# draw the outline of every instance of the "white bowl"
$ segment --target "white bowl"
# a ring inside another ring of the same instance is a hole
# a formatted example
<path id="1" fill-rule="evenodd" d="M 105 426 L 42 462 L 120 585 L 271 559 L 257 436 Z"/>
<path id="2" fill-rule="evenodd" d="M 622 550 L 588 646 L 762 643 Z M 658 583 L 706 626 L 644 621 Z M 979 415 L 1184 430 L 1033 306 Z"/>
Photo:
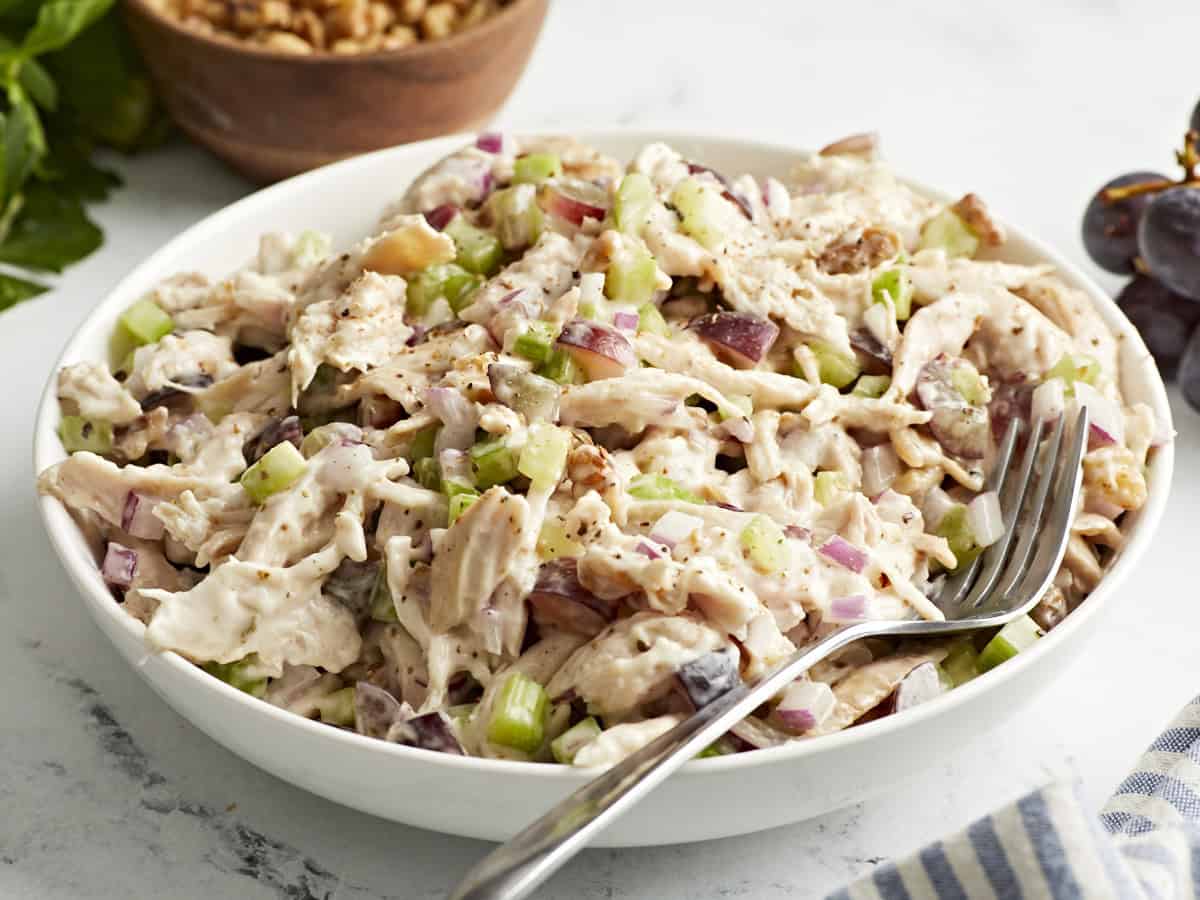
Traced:
<path id="1" fill-rule="evenodd" d="M 1103 619 L 1101 615 L 1146 549 L 1162 515 L 1169 488 L 1174 448 L 1169 444 L 1157 450 L 1149 468 L 1149 502 L 1127 525 L 1129 541 L 1097 590 L 1056 629 L 1032 649 L 966 685 L 911 711 L 809 742 L 691 762 L 601 835 L 598 846 L 633 846 L 688 842 L 741 834 L 802 820 L 844 806 L 895 784 L 1001 722 L 1062 672 Z M 48 535 L 94 619 L 128 661 L 171 706 L 215 740 L 270 773 L 324 797 L 385 818 L 438 831 L 493 840 L 507 839 L 588 777 L 569 767 L 457 757 L 400 746 L 334 729 L 278 709 L 219 682 L 173 653 L 150 653 L 143 642 L 143 626 L 122 611 L 102 583 L 92 551 L 59 501 L 43 497 L 39 503 Z M 417 173 L 470 138 L 452 137 L 385 150 L 320 169 L 256 193 L 203 220 L 137 267 L 96 309 L 72 337 L 56 366 L 103 357 L 118 313 L 167 275 L 187 269 L 218 277 L 243 264 L 254 252 L 259 234 L 273 229 L 311 227 L 332 231 L 338 245 L 352 242 L 372 230 L 385 203 L 397 197 Z M 1137 332 L 1102 291 L 1049 249 L 1011 227 L 1002 258 L 1018 262 L 1050 262 L 1069 283 L 1086 291 L 1106 321 L 1121 337 L 1122 382 L 1127 399 L 1147 402 L 1168 425 L 1170 413 L 1163 384 Z M 626 160 L 650 140 L 667 139 L 689 156 L 727 173 L 784 174 L 803 153 L 793 148 L 696 135 L 605 131 L 580 135 L 599 149 Z M 55 432 L 59 416 L 52 372 L 40 406 L 35 437 L 35 467 L 38 472 L 65 457 Z M 913 188 L 941 200 L 946 196 L 916 184 Z"/>

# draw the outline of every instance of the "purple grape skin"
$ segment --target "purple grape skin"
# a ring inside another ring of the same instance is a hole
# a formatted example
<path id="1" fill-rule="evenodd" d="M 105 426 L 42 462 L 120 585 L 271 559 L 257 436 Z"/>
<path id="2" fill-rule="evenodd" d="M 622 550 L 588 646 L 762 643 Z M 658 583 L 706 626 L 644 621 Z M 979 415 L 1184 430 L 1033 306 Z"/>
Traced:
<path id="1" fill-rule="evenodd" d="M 438 710 L 393 724 L 388 733 L 389 740 L 405 745 L 455 755 L 465 755 L 454 733 L 448 716 Z"/>
<path id="2" fill-rule="evenodd" d="M 1110 204 L 1101 198 L 1101 193 L 1104 189 L 1157 180 L 1165 180 L 1163 176 L 1153 172 L 1140 171 L 1122 175 L 1109 181 L 1093 196 L 1084 213 L 1082 225 L 1082 237 L 1085 248 L 1094 262 L 1102 268 L 1116 274 L 1129 274 L 1134 272 L 1133 260 L 1138 254 L 1138 224 L 1152 195 L 1143 194 Z"/>
<path id="3" fill-rule="evenodd" d="M 1154 196 L 1144 211 L 1138 229 L 1138 241 L 1139 253 L 1149 273 L 1171 290 L 1189 299 L 1200 301 L 1200 190 L 1191 188 L 1172 188 Z"/>
<path id="4" fill-rule="evenodd" d="M 1185 400 L 1193 410 L 1200 412 L 1200 327 L 1193 331 L 1192 335 L 1185 348 L 1180 361 L 1178 373 L 1179 383 Z"/>
<path id="5" fill-rule="evenodd" d="M 1189 337 L 1200 324 L 1200 305 L 1174 293 L 1148 276 L 1137 276 L 1124 287 L 1115 300 L 1118 305 L 1138 330 L 1152 355 L 1164 380 L 1170 381 L 1175 378 Z"/>
<path id="6" fill-rule="evenodd" d="M 686 695 L 696 709 L 702 708 L 738 685 L 741 681 L 738 669 L 738 654 L 732 648 L 709 653 L 683 664 L 677 671 L 677 678 Z"/>

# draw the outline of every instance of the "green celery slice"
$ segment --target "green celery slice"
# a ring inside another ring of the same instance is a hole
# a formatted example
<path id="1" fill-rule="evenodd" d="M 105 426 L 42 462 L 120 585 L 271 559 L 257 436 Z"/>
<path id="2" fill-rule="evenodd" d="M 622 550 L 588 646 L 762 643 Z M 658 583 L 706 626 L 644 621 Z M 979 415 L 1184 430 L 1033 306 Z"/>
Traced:
<path id="1" fill-rule="evenodd" d="M 539 365 L 547 363 L 550 359 L 557 334 L 556 328 L 552 323 L 543 321 L 535 321 L 530 323 L 526 331 L 517 337 L 513 346 L 514 353 Z"/>
<path id="2" fill-rule="evenodd" d="M 806 343 L 818 362 L 818 376 L 821 382 L 832 385 L 840 390 L 853 383 L 860 376 L 861 368 L 855 356 L 845 354 L 823 341 L 813 340 Z M 796 373 L 801 374 L 798 367 Z"/>
<path id="3" fill-rule="evenodd" d="M 877 399 L 883 396 L 891 385 L 891 377 L 887 375 L 862 375 L 857 380 L 851 394 L 857 396 Z"/>
<path id="4" fill-rule="evenodd" d="M 267 676 L 261 673 L 262 669 L 261 664 L 256 655 L 252 654 L 241 660 L 229 663 L 207 662 L 202 667 L 205 671 L 235 688 L 260 699 L 265 695 L 268 682 Z"/>
<path id="5" fill-rule="evenodd" d="M 563 764 L 571 764 L 579 750 L 602 733 L 602 729 L 594 717 L 588 717 L 577 723 L 551 742 L 551 752 L 556 761 Z"/>
<path id="6" fill-rule="evenodd" d="M 502 261 L 503 249 L 499 238 L 489 232 L 468 223 L 462 215 L 458 215 L 444 228 L 444 233 L 451 237 L 456 246 L 457 253 L 455 262 L 464 269 L 474 274 L 490 276 L 498 270 Z"/>
<path id="7" fill-rule="evenodd" d="M 448 526 L 453 526 L 456 521 L 479 499 L 480 495 L 478 492 L 466 490 L 450 495 L 448 513 Z"/>
<path id="8" fill-rule="evenodd" d="M 921 231 L 919 249 L 943 249 L 948 257 L 973 257 L 979 249 L 980 240 L 964 221 L 950 209 L 945 209 L 926 223 Z"/>
<path id="9" fill-rule="evenodd" d="M 423 487 L 429 490 L 436 491 L 442 491 L 441 467 L 437 460 L 430 455 L 416 460 L 413 464 L 413 477 Z"/>
<path id="10" fill-rule="evenodd" d="M 318 700 L 316 704 L 321 721 L 325 723 L 345 727 L 349 727 L 355 723 L 355 688 L 351 686 L 334 692 Z"/>
<path id="11" fill-rule="evenodd" d="M 569 353 L 558 347 L 551 350 L 549 360 L 538 369 L 537 374 L 547 378 L 561 385 L 580 384 L 585 380 L 581 369 Z"/>
<path id="12" fill-rule="evenodd" d="M 899 267 L 884 271 L 873 280 L 872 287 L 872 295 L 875 302 L 882 302 L 890 298 L 896 311 L 896 320 L 902 322 L 910 318 L 914 291 L 914 287 L 911 278 L 905 269 Z"/>
<path id="13" fill-rule="evenodd" d="M 966 639 L 956 643 L 942 662 L 941 669 L 948 678 L 951 685 L 957 687 L 975 678 L 979 673 L 979 655 L 970 639 Z"/>
<path id="14" fill-rule="evenodd" d="M 492 743 L 530 753 L 537 751 L 543 743 L 545 723 L 549 705 L 548 697 L 543 686 L 521 672 L 514 672 L 507 677 L 496 698 L 487 730 L 487 739 Z"/>
<path id="15" fill-rule="evenodd" d="M 979 655 L 978 666 L 980 672 L 985 672 L 1032 646 L 1044 633 L 1034 620 L 1026 615 L 1007 624 L 990 640 Z"/>
<path id="16" fill-rule="evenodd" d="M 561 519 L 546 519 L 541 528 L 537 544 L 537 552 L 540 558 L 547 561 L 562 557 L 575 557 L 581 555 L 584 549 L 582 545 L 567 534 L 565 527 Z"/>
<path id="17" fill-rule="evenodd" d="M 547 490 L 555 486 L 562 478 L 571 441 L 570 431 L 545 423 L 537 423 L 530 427 L 525 445 L 522 449 L 517 466 L 518 471 L 530 479 L 532 490 Z"/>
<path id="18" fill-rule="evenodd" d="M 1101 366 L 1095 358 L 1085 354 L 1075 354 L 1067 353 L 1047 372 L 1043 380 L 1048 381 L 1057 377 L 1062 379 L 1065 384 L 1065 396 L 1074 396 L 1074 384 L 1078 381 L 1082 381 L 1090 385 L 1095 386 L 1101 372 Z"/>
<path id="19" fill-rule="evenodd" d="M 440 425 L 431 425 L 422 429 L 415 434 L 409 446 L 409 461 L 414 462 L 433 456 L 437 437 L 441 427 Z"/>
<path id="20" fill-rule="evenodd" d="M 720 225 L 726 201 L 712 190 L 695 178 L 685 178 L 676 185 L 671 196 L 671 203 L 680 213 L 682 229 L 708 250 L 715 250 L 721 245 L 725 236 Z"/>
<path id="21" fill-rule="evenodd" d="M 380 566 L 372 592 L 370 608 L 370 619 L 385 623 L 397 623 L 399 619 L 395 608 L 393 596 L 389 587 L 387 577 L 386 564 Z"/>
<path id="22" fill-rule="evenodd" d="M 671 329 L 658 307 L 652 303 L 646 303 L 638 308 L 639 323 L 638 328 L 638 333 L 648 333 L 668 337 L 672 334 Z"/>
<path id="23" fill-rule="evenodd" d="M 614 301 L 635 304 L 646 304 L 654 295 L 657 276 L 657 266 L 651 254 L 643 248 L 637 247 L 618 254 L 610 263 L 605 275 L 604 290 L 605 296 Z"/>
<path id="24" fill-rule="evenodd" d="M 834 502 L 839 492 L 849 491 L 849 484 L 846 475 L 839 471 L 821 471 L 816 474 L 814 482 L 814 497 L 820 505 L 826 506 Z"/>
<path id="25" fill-rule="evenodd" d="M 946 539 L 958 563 L 952 571 L 956 571 L 960 568 L 973 562 L 982 552 L 983 548 L 976 543 L 967 523 L 967 507 L 962 504 L 957 504 L 945 513 L 935 532 L 939 536 Z"/>
<path id="26" fill-rule="evenodd" d="M 684 488 L 666 476 L 654 474 L 642 474 L 635 477 L 631 482 L 628 489 L 628 493 L 635 498 L 643 500 L 678 500 L 690 503 L 700 504 L 704 502 L 700 497 Z"/>
<path id="27" fill-rule="evenodd" d="M 790 559 L 786 537 L 780 527 L 769 517 L 762 515 L 756 515 L 740 534 L 740 543 L 752 562 L 759 570 L 769 574 L 777 574 L 786 570 Z"/>
<path id="28" fill-rule="evenodd" d="M 307 467 L 307 461 L 298 449 L 290 442 L 284 441 L 272 448 L 242 474 L 240 481 L 247 494 L 254 503 L 261 504 L 271 496 L 289 488 L 303 475 Z"/>
<path id="29" fill-rule="evenodd" d="M 531 153 L 517 158 L 514 162 L 512 184 L 535 184 L 548 179 L 561 176 L 563 171 L 561 160 L 557 155 L 550 153 Z"/>
<path id="30" fill-rule="evenodd" d="M 490 438 L 477 443 L 470 449 L 469 453 L 475 478 L 476 487 L 482 491 L 494 486 L 508 482 L 518 474 L 518 468 L 516 455 L 501 438 Z"/>
<path id="31" fill-rule="evenodd" d="M 94 420 L 79 416 L 62 416 L 59 428 L 59 436 L 65 450 L 70 454 L 82 451 L 87 451 L 103 456 L 112 451 L 113 429 L 110 423 L 100 420 Z"/>
<path id="32" fill-rule="evenodd" d="M 628 234 L 637 234 L 646 223 L 656 200 L 655 190 L 649 177 L 642 173 L 631 173 L 624 176 L 616 192 L 613 211 L 614 224 L 618 230 Z"/>
<path id="33" fill-rule="evenodd" d="M 118 321 L 125 334 L 137 345 L 152 344 L 171 332 L 174 327 L 173 319 L 154 302 L 148 299 L 144 299 L 135 303 L 123 312 Z"/>

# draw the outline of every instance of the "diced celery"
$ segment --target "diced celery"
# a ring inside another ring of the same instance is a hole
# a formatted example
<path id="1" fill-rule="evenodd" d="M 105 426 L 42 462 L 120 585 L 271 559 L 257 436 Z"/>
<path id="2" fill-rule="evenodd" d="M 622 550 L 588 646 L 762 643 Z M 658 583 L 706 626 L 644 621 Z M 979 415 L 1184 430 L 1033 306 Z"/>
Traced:
<path id="1" fill-rule="evenodd" d="M 978 667 L 980 672 L 985 672 L 1032 646 L 1044 633 L 1034 620 L 1026 615 L 1007 624 L 993 637 L 979 654 Z"/>
<path id="2" fill-rule="evenodd" d="M 753 402 L 751 396 L 732 394 L 725 398 L 729 401 L 727 406 L 718 407 L 717 412 L 718 419 L 722 421 L 732 417 L 750 417 L 753 413 Z"/>
<path id="3" fill-rule="evenodd" d="M 592 321 L 598 321 L 600 318 L 600 311 L 596 303 L 591 300 L 585 300 L 578 303 L 577 312 L 578 317 Z"/>
<path id="4" fill-rule="evenodd" d="M 465 478 L 452 477 L 448 478 L 443 478 L 441 484 L 441 489 L 448 499 L 461 494 L 470 494 L 478 496 L 478 494 L 473 483 L 469 482 Z"/>
<path id="5" fill-rule="evenodd" d="M 840 390 L 854 382 L 862 371 L 855 356 L 841 352 L 826 342 L 814 340 L 808 342 L 808 346 L 816 358 L 818 365 L 818 375 L 821 382 L 832 385 Z M 802 373 L 797 366 L 796 375 L 803 377 Z"/>
<path id="6" fill-rule="evenodd" d="M 444 298 L 452 310 L 457 313 L 467 306 L 476 289 L 484 282 L 481 276 L 470 272 L 455 263 L 432 265 L 409 278 L 406 294 L 406 309 L 409 315 L 418 318 L 425 316 L 438 299 Z"/>
<path id="7" fill-rule="evenodd" d="M 441 425 L 430 425 L 415 434 L 409 446 L 408 458 L 412 463 L 433 456 L 437 437 Z"/>
<path id="8" fill-rule="evenodd" d="M 701 498 L 681 486 L 666 476 L 654 474 L 642 474 L 637 476 L 632 480 L 628 489 L 628 493 L 635 498 L 643 500 L 678 500 L 691 503 L 700 504 L 704 502 Z"/>
<path id="9" fill-rule="evenodd" d="M 876 399 L 883 396 L 891 385 L 891 377 L 887 375 L 862 375 L 858 379 L 851 393 L 851 395 Z"/>
<path id="10" fill-rule="evenodd" d="M 720 223 L 726 201 L 696 178 L 685 178 L 676 185 L 671 196 L 671 203 L 680 213 L 682 229 L 708 250 L 716 250 L 725 239 Z"/>
<path id="11" fill-rule="evenodd" d="M 429 456 L 416 460 L 413 464 L 413 477 L 421 486 L 429 490 L 438 491 L 442 489 L 441 467 L 437 460 L 431 456 Z"/>
<path id="12" fill-rule="evenodd" d="M 538 370 L 538 374 L 562 385 L 583 383 L 585 379 L 581 370 L 570 354 L 559 348 L 553 348 L 548 359 Z"/>
<path id="13" fill-rule="evenodd" d="M 330 235 L 314 230 L 306 230 L 298 236 L 292 248 L 290 256 L 292 267 L 308 267 L 321 260 L 330 253 L 332 243 Z"/>
<path id="14" fill-rule="evenodd" d="M 571 441 L 570 434 L 567 430 L 545 423 L 537 423 L 530 427 L 525 445 L 522 449 L 517 466 L 519 473 L 529 478 L 533 490 L 547 490 L 553 488 L 562 478 Z"/>
<path id="15" fill-rule="evenodd" d="M 482 491 L 494 486 L 508 482 L 518 474 L 517 459 L 514 453 L 501 438 L 490 438 L 477 443 L 469 450 L 476 486 Z"/>
<path id="16" fill-rule="evenodd" d="M 450 496 L 448 512 L 448 526 L 452 526 L 461 516 L 472 505 L 478 500 L 480 496 L 477 492 L 471 491 L 464 491 Z"/>
<path id="17" fill-rule="evenodd" d="M 387 623 L 394 623 L 399 622 L 392 594 L 388 585 L 386 565 L 381 565 L 371 594 L 370 618 L 376 621 Z"/>
<path id="18" fill-rule="evenodd" d="M 839 492 L 849 491 L 849 484 L 845 474 L 839 471 L 821 471 L 816 474 L 814 482 L 814 496 L 818 503 L 825 507 L 835 501 Z"/>
<path id="19" fill-rule="evenodd" d="M 458 215 L 444 228 L 444 233 L 451 237 L 455 244 L 457 252 L 455 262 L 468 272 L 488 276 L 494 274 L 498 269 L 502 260 L 503 250 L 500 240 L 494 235 L 467 222 L 464 216 Z"/>
<path id="20" fill-rule="evenodd" d="M 980 242 L 978 237 L 960 217 L 950 209 L 946 209 L 924 224 L 920 236 L 919 249 L 942 249 L 948 257 L 973 257 L 978 250 Z"/>
<path id="21" fill-rule="evenodd" d="M 974 679 L 979 673 L 979 655 L 970 639 L 964 639 L 955 644 L 941 663 L 941 668 L 954 688 Z"/>
<path id="22" fill-rule="evenodd" d="M 626 249 L 611 260 L 605 276 L 604 293 L 609 299 L 619 302 L 637 304 L 647 303 L 654 295 L 657 276 L 657 267 L 651 253 L 640 247 Z"/>
<path id="23" fill-rule="evenodd" d="M 445 712 L 451 719 L 461 723 L 468 722 L 478 708 L 478 703 L 466 703 L 455 705 L 447 708 Z"/>
<path id="24" fill-rule="evenodd" d="M 950 370 L 950 379 L 954 386 L 965 400 L 970 404 L 978 406 L 985 405 L 988 400 L 988 391 L 983 378 L 976 368 L 967 359 L 960 359 Z"/>
<path id="25" fill-rule="evenodd" d="M 265 695 L 268 679 L 258 658 L 254 653 L 241 660 L 229 663 L 209 662 L 202 665 L 205 671 L 235 688 L 253 696 L 260 698 Z"/>
<path id="26" fill-rule="evenodd" d="M 300 418 L 301 430 L 305 433 L 300 445 L 301 454 L 306 458 L 311 458 L 326 447 L 346 434 L 345 427 L 347 423 L 342 420 L 329 421 L 327 416 L 306 416 Z"/>
<path id="27" fill-rule="evenodd" d="M 553 345 L 557 335 L 556 328 L 552 323 L 543 321 L 532 321 L 526 331 L 517 337 L 513 346 L 514 353 L 539 365 L 547 363 L 553 351 Z"/>
<path id="28" fill-rule="evenodd" d="M 894 268 L 885 271 L 876 277 L 872 284 L 872 296 L 876 302 L 884 302 L 887 297 L 891 299 L 896 312 L 896 320 L 905 321 L 910 317 L 914 290 L 911 278 L 903 268 Z"/>
<path id="29" fill-rule="evenodd" d="M 616 192 L 613 211 L 614 224 L 618 230 L 628 234 L 637 234 L 645 224 L 656 200 L 654 188 L 648 176 L 642 173 L 631 173 L 624 176 Z"/>
<path id="30" fill-rule="evenodd" d="M 1043 380 L 1047 381 L 1054 378 L 1061 378 L 1065 384 L 1065 393 L 1067 397 L 1074 396 L 1074 383 L 1078 380 L 1094 386 L 1101 372 L 1100 363 L 1094 358 L 1085 354 L 1075 354 L 1067 353 L 1047 372 Z"/>
<path id="31" fill-rule="evenodd" d="M 550 153 L 531 153 L 517 158 L 514 162 L 512 184 L 535 184 L 547 179 L 561 176 L 563 171 L 561 161 L 557 155 Z"/>
<path id="32" fill-rule="evenodd" d="M 283 441 L 272 448 L 242 474 L 240 481 L 253 503 L 260 504 L 273 495 L 289 488 L 303 475 L 307 467 L 307 461 L 295 445 L 287 441 Z"/>
<path id="33" fill-rule="evenodd" d="M 644 303 L 638 310 L 639 321 L 638 326 L 638 332 L 667 336 L 671 336 L 671 328 L 656 305 L 652 303 Z"/>
<path id="34" fill-rule="evenodd" d="M 505 249 L 516 250 L 532 245 L 543 231 L 544 215 L 536 200 L 537 189 L 532 185 L 517 185 L 493 193 L 486 202 L 485 209 L 490 216 L 502 245 Z"/>
<path id="35" fill-rule="evenodd" d="M 786 538 L 781 528 L 771 519 L 764 515 L 756 515 L 740 534 L 740 542 L 753 564 L 760 570 L 769 574 L 776 574 L 786 570 L 790 561 L 790 555 Z"/>
<path id="36" fill-rule="evenodd" d="M 974 561 L 984 549 L 976 543 L 967 521 L 967 507 L 962 504 L 956 504 L 945 513 L 936 530 L 936 534 L 946 539 L 958 562 L 953 572 Z"/>
<path id="37" fill-rule="evenodd" d="M 355 688 L 351 686 L 334 692 L 316 701 L 317 709 L 322 722 L 329 724 L 346 727 L 353 725 L 355 721 Z"/>
<path id="38" fill-rule="evenodd" d="M 547 695 L 542 685 L 520 672 L 513 672 L 507 678 L 496 697 L 487 731 L 487 739 L 492 743 L 530 753 L 536 752 L 543 743 L 545 721 L 549 704 Z"/>
<path id="39" fill-rule="evenodd" d="M 694 759 L 702 759 L 729 755 L 736 752 L 732 744 L 724 737 L 718 739 L 694 756 Z"/>
<path id="40" fill-rule="evenodd" d="M 544 560 L 551 560 L 562 557 L 572 557 L 579 556 L 583 551 L 583 545 L 573 539 L 567 532 L 561 519 L 554 518 L 545 520 L 540 531 L 537 546 L 537 551 L 540 558 Z"/>
<path id="41" fill-rule="evenodd" d="M 62 416 L 59 429 L 59 436 L 65 450 L 68 454 L 83 451 L 87 451 L 104 456 L 112 450 L 113 431 L 110 423 L 100 420 L 89 419 L 81 416 Z"/>
<path id="42" fill-rule="evenodd" d="M 155 303 L 147 298 L 135 303 L 123 312 L 119 319 L 119 325 L 135 344 L 142 345 L 154 343 L 172 331 L 174 327 L 173 319 Z"/>
<path id="43" fill-rule="evenodd" d="M 550 743 L 551 751 L 555 760 L 563 764 L 571 764 L 577 752 L 586 744 L 601 734 L 602 730 L 595 717 L 588 717 L 570 728 Z"/>

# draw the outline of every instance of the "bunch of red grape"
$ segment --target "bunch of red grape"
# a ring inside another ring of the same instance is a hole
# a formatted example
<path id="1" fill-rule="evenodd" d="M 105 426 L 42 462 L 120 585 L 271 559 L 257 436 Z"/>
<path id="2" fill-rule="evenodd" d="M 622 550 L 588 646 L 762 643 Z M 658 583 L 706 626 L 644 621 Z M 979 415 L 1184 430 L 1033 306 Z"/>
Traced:
<path id="1" fill-rule="evenodd" d="M 1178 377 L 1184 397 L 1194 409 L 1200 410 L 1200 285 L 1200 129 L 1200 104 L 1196 105 L 1182 150 L 1175 153 L 1184 175 L 1175 181 L 1155 172 L 1139 171 L 1122 175 L 1108 182 L 1092 199 L 1084 214 L 1082 231 L 1085 247 L 1094 262 L 1109 272 L 1134 276 L 1117 297 L 1118 304 L 1139 330 L 1166 381 Z"/>

